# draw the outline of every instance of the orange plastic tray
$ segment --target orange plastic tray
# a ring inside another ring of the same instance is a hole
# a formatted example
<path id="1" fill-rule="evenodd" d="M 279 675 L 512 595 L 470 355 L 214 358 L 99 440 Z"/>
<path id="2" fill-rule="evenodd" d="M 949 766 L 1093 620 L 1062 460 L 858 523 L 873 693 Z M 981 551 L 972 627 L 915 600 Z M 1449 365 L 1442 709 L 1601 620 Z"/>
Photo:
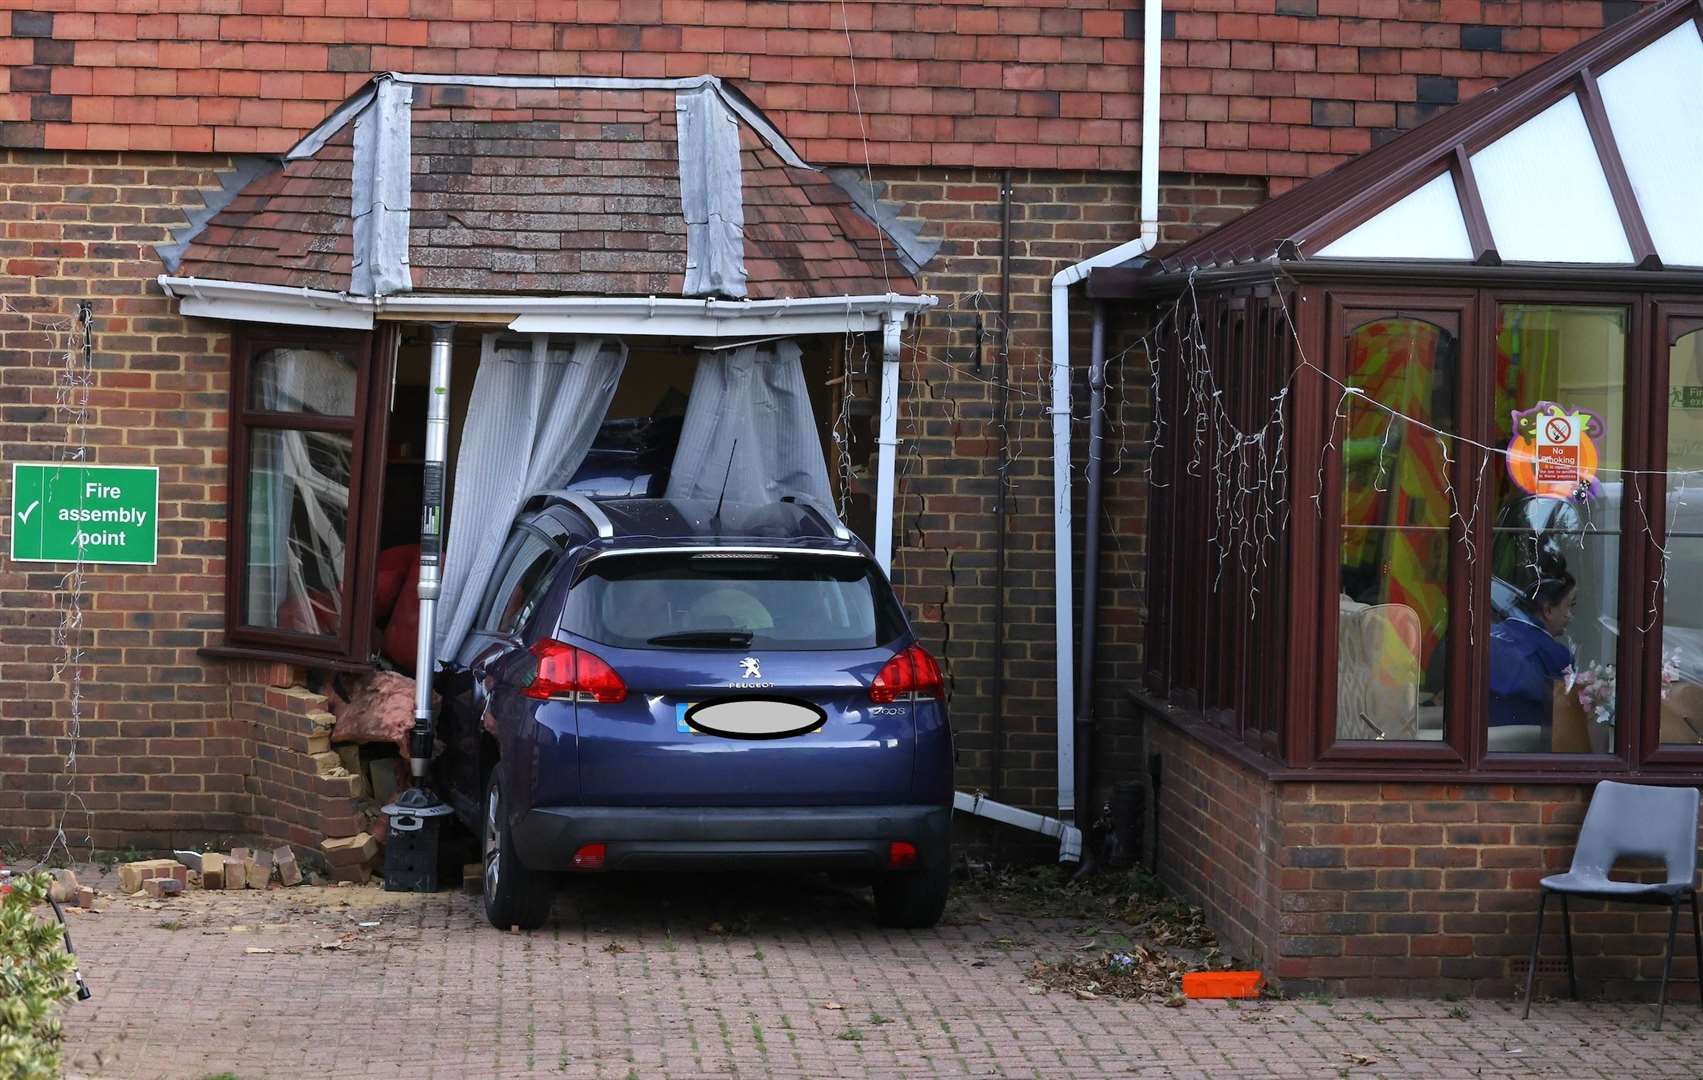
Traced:
<path id="1" fill-rule="evenodd" d="M 1259 971 L 1209 971 L 1203 972 L 1184 973 L 1182 981 L 1182 987 L 1185 997 L 1198 999 L 1257 998 L 1262 978 Z"/>

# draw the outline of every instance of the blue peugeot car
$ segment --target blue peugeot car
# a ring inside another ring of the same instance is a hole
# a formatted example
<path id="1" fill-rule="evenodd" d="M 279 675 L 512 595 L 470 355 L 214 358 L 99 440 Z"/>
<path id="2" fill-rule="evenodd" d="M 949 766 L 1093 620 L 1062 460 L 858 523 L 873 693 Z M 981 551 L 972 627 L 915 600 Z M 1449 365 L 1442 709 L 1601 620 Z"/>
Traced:
<path id="1" fill-rule="evenodd" d="M 472 633 L 436 682 L 444 698 L 438 784 L 462 820 L 482 838 L 485 914 L 499 928 L 542 925 L 559 875 L 613 870 L 794 869 L 866 873 L 873 883 L 876 915 L 885 926 L 926 927 L 938 921 L 947 900 L 953 751 L 939 667 L 918 644 L 885 576 L 867 549 L 830 515 L 801 501 L 755 506 L 649 498 L 593 499 L 580 491 L 536 495 L 523 509 L 500 556 Z"/>

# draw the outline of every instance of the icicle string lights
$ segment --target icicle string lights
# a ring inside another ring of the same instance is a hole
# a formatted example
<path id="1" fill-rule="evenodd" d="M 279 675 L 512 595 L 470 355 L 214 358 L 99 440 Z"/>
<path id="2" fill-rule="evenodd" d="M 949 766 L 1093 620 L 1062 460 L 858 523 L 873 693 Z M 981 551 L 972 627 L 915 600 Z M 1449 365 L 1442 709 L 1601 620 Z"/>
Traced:
<path id="1" fill-rule="evenodd" d="M 87 648 L 84 620 L 85 566 L 81 547 L 76 560 L 62 575 L 54 591 L 55 620 L 50 640 L 57 654 L 52 666 L 50 682 L 65 685 L 66 709 L 62 737 L 53 741 L 64 753 L 63 768 L 53 779 L 53 790 L 61 796 L 53 817 L 52 834 L 36 865 L 46 865 L 60 852 L 68 861 L 76 859 L 66 829 L 72 813 L 79 814 L 86 829 L 80 843 L 88 849 L 93 838 L 86 830 L 91 818 L 77 782 L 78 750 L 82 740 L 83 682 Z M 92 307 L 88 301 L 80 302 L 74 318 L 46 320 L 21 311 L 4 297 L 0 297 L 0 315 L 19 320 L 26 335 L 41 331 L 64 338 L 64 347 L 57 351 L 57 370 L 54 385 L 55 419 L 65 433 L 53 456 L 56 464 L 79 465 L 88 460 L 87 431 L 94 380 Z"/>

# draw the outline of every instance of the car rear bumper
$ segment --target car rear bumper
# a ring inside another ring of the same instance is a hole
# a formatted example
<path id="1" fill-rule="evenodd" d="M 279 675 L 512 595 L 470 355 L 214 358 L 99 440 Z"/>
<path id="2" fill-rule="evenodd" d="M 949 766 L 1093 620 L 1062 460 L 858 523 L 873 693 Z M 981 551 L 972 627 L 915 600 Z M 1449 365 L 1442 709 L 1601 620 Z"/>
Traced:
<path id="1" fill-rule="evenodd" d="M 546 871 L 570 869 L 575 852 L 588 843 L 604 843 L 606 869 L 639 870 L 660 869 L 705 870 L 762 867 L 793 869 L 881 870 L 887 866 L 888 846 L 893 841 L 910 841 L 924 858 L 947 849 L 952 808 L 940 806 L 884 805 L 764 808 L 544 807 L 525 812 L 512 831 L 517 853 L 527 867 Z"/>

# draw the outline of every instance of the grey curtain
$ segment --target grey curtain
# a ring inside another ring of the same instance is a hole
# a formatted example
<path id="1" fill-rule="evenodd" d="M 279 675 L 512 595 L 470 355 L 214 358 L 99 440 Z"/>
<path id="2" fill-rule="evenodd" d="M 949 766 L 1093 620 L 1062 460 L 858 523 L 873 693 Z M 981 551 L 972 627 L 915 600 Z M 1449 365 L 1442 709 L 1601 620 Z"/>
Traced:
<path id="1" fill-rule="evenodd" d="M 767 504 L 788 495 L 808 497 L 829 514 L 833 512 L 826 464 L 801 365 L 799 345 L 789 339 L 746 346 L 729 352 L 707 354 L 699 361 L 667 492 L 670 498 L 719 499 L 725 483 L 727 502 Z"/>
<path id="2" fill-rule="evenodd" d="M 620 340 L 591 337 L 552 340 L 540 334 L 528 348 L 500 346 L 495 334 L 486 336 L 457 461 L 438 612 L 436 656 L 453 657 L 477 616 L 476 610 L 513 520 L 529 494 L 565 485 L 581 465 L 606 414 L 626 360 L 627 348 Z"/>

